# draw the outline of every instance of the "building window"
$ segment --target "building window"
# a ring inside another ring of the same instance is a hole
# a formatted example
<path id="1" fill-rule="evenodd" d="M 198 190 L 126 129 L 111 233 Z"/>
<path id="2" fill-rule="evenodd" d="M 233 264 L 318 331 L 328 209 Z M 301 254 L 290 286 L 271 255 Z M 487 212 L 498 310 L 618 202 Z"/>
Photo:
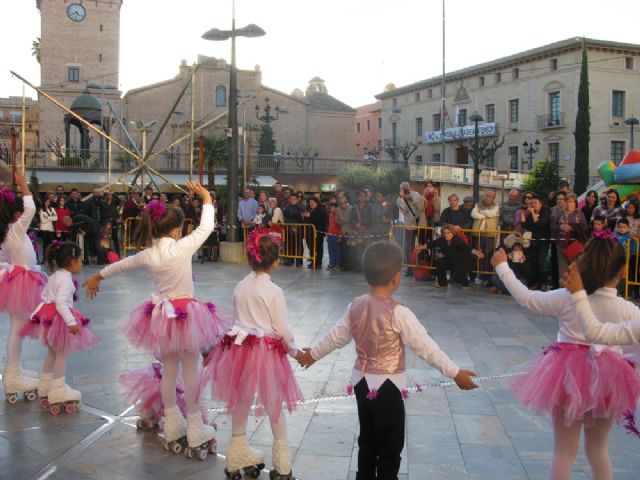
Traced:
<path id="1" fill-rule="evenodd" d="M 485 78 L 484 76 L 480 76 L 479 79 L 479 87 L 484 87 L 485 85 Z"/>
<path id="2" fill-rule="evenodd" d="M 422 140 L 423 130 L 423 121 L 422 117 L 419 117 L 415 119 L 415 134 L 417 142 Z"/>
<path id="3" fill-rule="evenodd" d="M 80 80 L 80 67 L 68 67 L 68 81 L 73 82 L 79 82 Z"/>
<path id="4" fill-rule="evenodd" d="M 9 114 L 9 123 L 18 123 L 22 121 L 22 112 L 20 111 L 10 111 Z"/>
<path id="5" fill-rule="evenodd" d="M 103 26 L 101 23 L 99 27 L 100 31 L 101 33 L 103 30 Z"/>
<path id="6" fill-rule="evenodd" d="M 458 113 L 458 126 L 463 126 L 467 125 L 467 110 L 465 109 L 460 109 Z"/>
<path id="7" fill-rule="evenodd" d="M 367 119 L 367 131 L 370 131 L 370 121 L 371 120 Z"/>
<path id="8" fill-rule="evenodd" d="M 391 126 L 392 128 L 392 144 L 395 145 L 397 144 L 397 124 L 396 122 L 392 122 Z"/>
<path id="9" fill-rule="evenodd" d="M 99 57 L 99 62 L 102 62 L 103 58 L 102 54 L 100 52 Z"/>
<path id="10" fill-rule="evenodd" d="M 495 122 L 495 104 L 490 104 L 486 105 L 486 121 L 489 123 Z"/>
<path id="11" fill-rule="evenodd" d="M 382 129 L 382 118 L 380 118 L 382 117 L 378 118 L 378 129 Z"/>
<path id="12" fill-rule="evenodd" d="M 518 123 L 519 119 L 519 103 L 518 99 L 514 99 L 509 101 L 510 122 L 513 123 Z"/>
<path id="13" fill-rule="evenodd" d="M 549 159 L 557 163 L 559 163 L 560 159 L 560 147 L 559 143 L 549 143 L 548 146 L 548 153 Z"/>
<path id="14" fill-rule="evenodd" d="M 441 125 L 441 114 L 437 113 L 439 114 L 433 114 L 432 118 L 433 128 L 434 131 L 440 130 L 442 128 Z"/>
<path id="15" fill-rule="evenodd" d="M 625 57 L 625 69 L 629 70 L 633 70 L 633 57 Z"/>
<path id="16" fill-rule="evenodd" d="M 558 67 L 558 62 L 556 58 L 550 60 L 550 70 L 552 71 L 556 71 Z"/>
<path id="17" fill-rule="evenodd" d="M 421 98 L 421 96 L 420 92 L 416 92 L 415 95 L 415 103 L 420 102 Z"/>
<path id="18" fill-rule="evenodd" d="M 432 89 L 428 89 L 428 97 L 430 100 L 433 96 L 433 92 Z"/>
<path id="19" fill-rule="evenodd" d="M 360 122 L 357 122 L 356 125 L 356 133 L 360 133 Z"/>
<path id="20" fill-rule="evenodd" d="M 440 163 L 441 161 L 441 154 L 439 153 L 436 153 L 432 154 L 432 162 L 435 163 Z"/>
<path id="21" fill-rule="evenodd" d="M 625 141 L 611 141 L 611 159 L 616 166 L 622 161 L 624 155 L 625 149 Z"/>
<path id="22" fill-rule="evenodd" d="M 612 117 L 624 117 L 625 111 L 624 107 L 625 101 L 625 91 L 620 91 L 614 90 L 612 93 Z"/>
<path id="23" fill-rule="evenodd" d="M 216 85 L 215 98 L 215 103 L 216 107 L 225 107 L 226 105 L 226 89 L 223 85 L 218 85 L 217 87 Z"/>
<path id="24" fill-rule="evenodd" d="M 396 107 L 397 105 L 397 98 L 393 98 L 392 101 L 392 107 Z"/>
<path id="25" fill-rule="evenodd" d="M 548 96 L 549 106 L 549 122 L 548 122 L 550 126 L 555 125 L 560 125 L 560 92 L 556 91 L 551 93 Z"/>
<path id="26" fill-rule="evenodd" d="M 493 151 L 486 157 L 485 161 L 485 165 L 489 168 L 495 168 L 495 151 Z"/>
<path id="27" fill-rule="evenodd" d="M 495 77 L 495 81 L 496 83 L 500 83 L 501 81 L 501 73 L 499 72 L 497 73 L 496 73 Z"/>
<path id="28" fill-rule="evenodd" d="M 519 70 L 518 68 L 514 68 L 512 72 L 513 78 L 514 80 L 519 79 Z"/>
<path id="29" fill-rule="evenodd" d="M 422 163 L 423 159 L 423 156 L 421 155 L 416 155 L 415 160 L 416 163 Z"/>
<path id="30" fill-rule="evenodd" d="M 517 146 L 510 146 L 509 149 L 510 166 L 510 170 L 517 171 L 519 170 L 519 153 L 518 151 L 519 147 Z"/>

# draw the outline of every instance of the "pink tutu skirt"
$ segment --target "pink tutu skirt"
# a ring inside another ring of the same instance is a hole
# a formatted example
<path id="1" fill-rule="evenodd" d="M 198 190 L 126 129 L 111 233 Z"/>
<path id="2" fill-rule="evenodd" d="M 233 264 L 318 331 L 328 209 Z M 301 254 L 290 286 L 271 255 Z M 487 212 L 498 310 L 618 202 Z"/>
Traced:
<path id="1" fill-rule="evenodd" d="M 13 266 L 5 270 L 3 275 L 0 275 L 0 311 L 7 312 L 11 315 L 18 314 L 23 314 L 30 315 L 38 306 L 41 302 L 41 293 L 47 282 L 47 276 L 43 273 L 39 271 L 31 270 L 22 266 Z"/>
<path id="2" fill-rule="evenodd" d="M 606 349 L 598 354 L 586 345 L 559 342 L 547 348 L 533 360 L 523 365 L 524 374 L 511 380 L 510 384 L 515 397 L 523 404 L 533 409 L 537 414 L 546 413 L 557 419 L 563 418 L 567 425 L 575 421 L 591 422 L 596 418 L 611 418 L 617 421 L 623 420 L 625 410 L 635 411 L 640 395 L 640 377 L 635 371 L 633 365 L 618 352 Z"/>
<path id="3" fill-rule="evenodd" d="M 150 301 L 143 302 L 133 310 L 125 322 L 122 332 L 132 345 L 152 351 L 158 350 L 171 353 L 204 351 L 220 341 L 224 334 L 228 330 L 229 324 L 220 319 L 216 312 L 216 306 L 211 303 L 204 303 L 192 298 L 182 298 L 174 300 Z"/>
<path id="4" fill-rule="evenodd" d="M 75 335 L 69 332 L 68 326 L 62 317 L 58 312 L 54 303 L 48 303 L 43 305 L 32 315 L 30 320 L 22 328 L 18 334 L 22 337 L 28 337 L 39 340 L 46 346 L 69 353 L 73 353 L 84 350 L 98 341 L 98 337 L 92 332 L 88 326 L 90 320 L 84 317 L 82 313 L 75 309 L 71 308 L 72 313 L 77 322 L 80 331 Z"/>
<path id="5" fill-rule="evenodd" d="M 122 373 L 120 376 L 120 383 L 126 390 L 125 397 L 128 403 L 135 404 L 141 415 L 155 421 L 159 421 L 160 417 L 164 415 L 164 406 L 161 394 L 162 364 L 155 362 L 150 365 L 134 370 Z M 184 416 L 186 416 L 186 406 L 183 386 L 179 380 L 176 389 L 176 399 L 178 407 Z"/>
<path id="6" fill-rule="evenodd" d="M 270 418 L 279 419 L 283 403 L 291 413 L 298 403 L 303 400 L 303 396 L 295 379 L 287 355 L 287 348 L 281 339 L 248 335 L 240 346 L 234 343 L 235 336 L 225 336 L 220 345 L 211 355 L 205 373 L 207 380 L 213 381 L 212 398 L 226 402 L 228 412 L 232 414 L 235 408 L 252 404 L 255 396 L 257 415 L 262 415 L 266 412 Z"/>

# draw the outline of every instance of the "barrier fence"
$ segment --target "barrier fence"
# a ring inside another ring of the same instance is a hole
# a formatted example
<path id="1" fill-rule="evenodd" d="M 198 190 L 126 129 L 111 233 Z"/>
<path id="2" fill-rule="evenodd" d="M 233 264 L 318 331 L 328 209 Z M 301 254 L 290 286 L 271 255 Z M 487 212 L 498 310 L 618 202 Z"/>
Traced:
<path id="1" fill-rule="evenodd" d="M 122 254 L 125 258 L 130 252 L 134 254 L 144 248 L 138 248 L 137 243 L 135 239 L 140 220 L 140 217 L 129 217 L 124 221 L 121 239 L 122 237 Z M 193 230 L 193 221 L 190 219 L 184 219 L 182 236 L 190 234 Z"/>
<path id="2" fill-rule="evenodd" d="M 286 223 L 272 226 L 271 230 L 282 235 L 282 245 L 280 249 L 280 257 L 285 265 L 295 262 L 302 263 L 307 259 L 315 269 L 318 250 L 318 233 L 314 225 L 307 223 Z M 253 227 L 243 226 L 243 236 L 246 252 L 246 244 L 249 233 Z M 322 237 L 321 241 L 324 241 L 324 237 Z"/>

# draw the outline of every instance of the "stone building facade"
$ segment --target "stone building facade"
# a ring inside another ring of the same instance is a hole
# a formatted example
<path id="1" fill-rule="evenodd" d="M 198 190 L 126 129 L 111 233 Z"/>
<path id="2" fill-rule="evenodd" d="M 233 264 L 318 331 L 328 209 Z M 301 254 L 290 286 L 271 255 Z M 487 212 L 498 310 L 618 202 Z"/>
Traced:
<path id="1" fill-rule="evenodd" d="M 562 175 L 570 178 L 573 174 L 575 150 L 574 132 L 581 64 L 582 38 L 573 38 L 449 73 L 446 77 L 446 139 L 465 125 L 468 134 L 474 135 L 473 122 L 468 118 L 477 111 L 483 118 L 484 131 L 494 128 L 500 138 L 505 136 L 505 143 L 489 161 L 487 167 L 515 171 L 528 170 L 536 160 L 550 158 L 560 163 Z M 597 165 L 604 160 L 620 161 L 629 148 L 629 126 L 625 125 L 625 119 L 640 112 L 640 45 L 586 39 L 589 66 L 591 129 L 590 154 L 590 175 L 596 176 Z M 453 138 L 445 140 L 444 160 L 442 156 L 442 107 L 441 76 L 386 91 L 376 96 L 382 103 L 383 141 L 420 143 L 411 160 L 426 163 L 466 164 L 471 161 L 467 151 Z M 530 155 L 525 153 L 524 142 L 535 144 L 536 139 L 540 142 L 539 152 Z"/>
<path id="2" fill-rule="evenodd" d="M 10 97 L 6 98 L 0 98 L 0 146 L 9 148 L 11 142 L 12 129 L 14 134 L 21 135 L 22 125 L 22 97 Z M 25 147 L 28 149 L 38 148 L 40 132 L 39 119 L 40 119 L 38 103 L 28 96 L 25 100 Z M 20 148 L 21 140 L 18 136 L 17 141 L 17 148 Z"/>
<path id="3" fill-rule="evenodd" d="M 359 158 L 364 158 L 367 156 L 379 157 L 382 146 L 382 102 L 371 103 L 357 108 L 356 117 L 355 134 L 355 138 L 357 153 Z"/>

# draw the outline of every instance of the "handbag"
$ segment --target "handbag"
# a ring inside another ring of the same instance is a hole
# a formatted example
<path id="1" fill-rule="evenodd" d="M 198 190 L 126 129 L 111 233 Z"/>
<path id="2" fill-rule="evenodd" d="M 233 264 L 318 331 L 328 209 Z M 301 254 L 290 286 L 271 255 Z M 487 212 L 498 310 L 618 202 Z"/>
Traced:
<path id="1" fill-rule="evenodd" d="M 416 215 L 406 198 L 403 198 L 404 201 L 407 207 L 416 220 L 416 225 L 419 225 L 419 215 Z"/>
<path id="2" fill-rule="evenodd" d="M 584 251 L 584 245 L 579 241 L 574 239 L 569 242 L 566 246 L 561 249 L 562 254 L 566 257 L 569 262 L 571 262 L 579 255 Z"/>

